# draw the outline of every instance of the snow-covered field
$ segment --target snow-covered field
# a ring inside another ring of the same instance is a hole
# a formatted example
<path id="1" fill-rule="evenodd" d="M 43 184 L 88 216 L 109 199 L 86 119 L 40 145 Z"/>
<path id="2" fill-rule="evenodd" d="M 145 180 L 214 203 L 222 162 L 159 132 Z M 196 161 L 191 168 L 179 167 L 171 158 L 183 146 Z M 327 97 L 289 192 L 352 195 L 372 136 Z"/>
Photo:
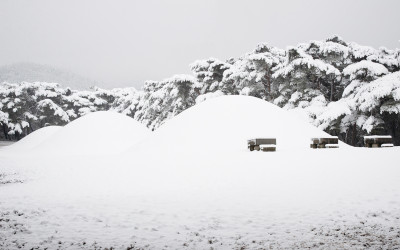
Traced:
<path id="1" fill-rule="evenodd" d="M 399 148 L 354 148 L 341 143 L 339 149 L 309 149 L 309 138 L 328 135 L 304 121 L 270 103 L 252 97 L 236 96 L 224 96 L 206 101 L 191 108 L 169 121 L 152 133 L 130 118 L 112 112 L 99 112 L 82 117 L 66 126 L 41 129 L 12 146 L 0 148 L 0 249 L 111 249 L 247 249 L 286 248 L 361 249 L 370 247 L 376 249 L 395 249 L 400 247 L 400 183 Z M 277 137 L 277 152 L 248 152 L 246 140 L 255 137 Z"/>

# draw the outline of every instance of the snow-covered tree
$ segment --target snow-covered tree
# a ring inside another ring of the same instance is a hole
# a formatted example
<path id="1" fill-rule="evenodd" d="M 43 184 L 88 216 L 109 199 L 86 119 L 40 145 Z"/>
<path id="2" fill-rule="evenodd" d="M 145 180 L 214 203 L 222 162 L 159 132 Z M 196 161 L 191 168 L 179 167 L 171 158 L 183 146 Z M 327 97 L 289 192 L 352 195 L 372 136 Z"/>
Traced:
<path id="1" fill-rule="evenodd" d="M 251 53 L 247 54 L 235 61 L 231 67 L 224 72 L 224 76 L 222 81 L 220 84 L 221 90 L 227 94 L 236 94 L 249 95 L 261 98 L 265 100 L 271 100 L 273 93 L 273 81 L 272 76 L 275 67 L 283 62 L 285 53 L 284 51 L 265 44 L 261 44 Z"/>
<path id="2" fill-rule="evenodd" d="M 309 106 L 310 102 L 315 98 L 319 99 L 332 100 L 334 86 L 341 77 L 341 72 L 333 66 L 319 59 L 315 59 L 310 55 L 306 53 L 301 48 L 289 48 L 286 63 L 278 69 L 276 71 L 273 75 L 277 89 L 278 96 L 275 98 L 274 103 L 285 108 L 289 109 L 300 106 L 305 107 Z"/>
<path id="3" fill-rule="evenodd" d="M 39 101 L 37 105 L 37 114 L 40 125 L 42 127 L 50 125 L 64 125 L 70 121 L 69 119 L 69 115 L 58 105 L 50 99 L 45 99 L 40 101 Z"/>
<path id="4" fill-rule="evenodd" d="M 317 122 L 322 128 L 326 129 L 331 133 L 341 136 L 341 139 L 353 145 L 362 145 L 361 136 L 371 133 L 378 134 L 383 132 L 384 122 L 379 114 L 373 110 L 361 109 L 360 97 L 362 88 L 363 90 L 369 83 L 390 72 L 381 64 L 365 60 L 362 61 L 354 63 L 346 67 L 343 72 L 345 78 L 342 84 L 347 85 L 342 94 L 342 98 L 337 102 L 330 103 L 325 111 L 318 117 Z"/>
<path id="5" fill-rule="evenodd" d="M 201 95 L 207 93 L 216 91 L 220 89 L 219 85 L 223 78 L 224 72 L 232 66 L 228 63 L 226 63 L 214 58 L 210 58 L 206 60 L 198 60 L 191 64 L 190 67 L 197 80 L 197 85 L 196 87 L 200 90 L 199 94 Z"/>
<path id="6" fill-rule="evenodd" d="M 177 75 L 159 82 L 151 81 L 147 81 L 143 89 L 144 93 L 144 97 L 141 102 L 137 103 L 137 111 L 134 117 L 145 124 L 152 129 L 156 128 L 168 119 L 180 113 L 186 109 L 194 105 L 197 97 L 200 91 L 201 86 L 198 85 L 198 83 L 194 77 L 187 75 Z"/>
<path id="7" fill-rule="evenodd" d="M 330 64 L 340 70 L 341 70 L 352 62 L 349 57 L 350 53 L 350 50 L 347 44 L 341 38 L 337 36 L 332 36 L 334 37 L 329 38 L 325 41 L 313 41 L 308 44 L 306 44 L 304 49 L 306 53 L 310 55 L 315 59 L 319 59 L 325 62 Z"/>
<path id="8" fill-rule="evenodd" d="M 375 80 L 360 87 L 355 95 L 354 101 L 360 112 L 368 117 L 362 126 L 369 134 L 373 130 L 375 133 L 380 132 L 386 134 L 391 134 L 399 144 L 400 126 L 400 72 L 395 72 Z"/>
<path id="9" fill-rule="evenodd" d="M 29 133 L 31 128 L 31 124 L 33 120 L 36 120 L 36 118 L 32 113 L 36 100 L 32 97 L 31 92 L 33 88 L 32 84 L 25 83 L 21 85 L 15 84 L 4 83 L 0 91 L 1 101 L 0 107 L 3 113 L 4 112 L 2 125 L 4 134 L 7 139 L 18 139 L 25 134 Z"/>

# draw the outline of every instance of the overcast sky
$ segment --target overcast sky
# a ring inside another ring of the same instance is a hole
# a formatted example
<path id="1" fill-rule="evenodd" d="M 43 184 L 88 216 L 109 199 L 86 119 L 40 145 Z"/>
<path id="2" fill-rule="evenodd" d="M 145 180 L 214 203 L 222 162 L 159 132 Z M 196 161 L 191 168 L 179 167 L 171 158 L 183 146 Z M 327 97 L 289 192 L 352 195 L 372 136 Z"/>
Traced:
<path id="1" fill-rule="evenodd" d="M 181 73 L 189 73 L 189 64 L 197 59 L 215 57 L 223 60 L 232 57 L 236 57 L 252 50 L 259 42 L 265 42 L 282 48 L 311 40 L 324 39 L 333 34 L 338 34 L 346 40 L 376 47 L 400 48 L 400 0 L 333 0 L 329 1 L 319 0 L 264 1 L 258 0 L 235 1 L 231 0 L 154 0 L 132 1 L 67 0 L 63 1 L 49 0 L 24 1 L 12 0 L 0 0 L 0 65 L 22 62 L 35 62 L 65 69 L 104 83 L 102 87 L 113 87 L 134 86 L 140 88 L 145 80 L 159 80 Z"/>

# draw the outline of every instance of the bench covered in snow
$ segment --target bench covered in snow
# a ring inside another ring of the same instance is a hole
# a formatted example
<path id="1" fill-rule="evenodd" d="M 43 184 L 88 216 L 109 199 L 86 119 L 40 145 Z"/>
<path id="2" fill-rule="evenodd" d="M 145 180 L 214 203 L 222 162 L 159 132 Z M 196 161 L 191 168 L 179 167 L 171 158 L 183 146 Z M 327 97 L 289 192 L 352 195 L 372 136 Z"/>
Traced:
<path id="1" fill-rule="evenodd" d="M 270 152 L 276 151 L 276 145 L 272 144 L 262 144 L 259 146 L 261 151 L 267 152 L 271 151 Z"/>
<path id="2" fill-rule="evenodd" d="M 364 146 L 370 148 L 389 147 L 393 147 L 392 141 L 392 137 L 389 135 L 373 135 L 371 136 L 364 136 Z"/>
<path id="3" fill-rule="evenodd" d="M 311 138 L 311 141 L 310 148 L 316 149 L 317 148 L 339 148 L 338 139 L 338 137 L 336 136 L 331 136 L 333 137 L 315 138 Z"/>
<path id="4" fill-rule="evenodd" d="M 261 150 L 265 152 L 270 151 L 276 151 L 276 138 L 254 138 L 256 139 L 251 139 L 247 141 L 249 150 L 252 151 L 256 150 L 259 151 Z"/>

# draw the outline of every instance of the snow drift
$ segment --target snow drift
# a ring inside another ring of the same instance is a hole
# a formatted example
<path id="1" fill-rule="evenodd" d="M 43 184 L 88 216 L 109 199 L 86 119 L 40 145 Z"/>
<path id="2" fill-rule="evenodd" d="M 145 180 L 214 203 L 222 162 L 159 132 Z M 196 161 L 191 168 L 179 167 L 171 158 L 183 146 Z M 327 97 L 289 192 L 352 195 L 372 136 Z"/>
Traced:
<path id="1" fill-rule="evenodd" d="M 25 153 L 40 154 L 63 155 L 96 155 L 113 154 L 121 152 L 132 146 L 150 134 L 150 131 L 143 125 L 129 117 L 115 112 L 103 111 L 88 114 L 70 123 L 63 127 L 45 128 L 33 133 L 14 145 L 11 150 L 31 149 Z"/>
<path id="2" fill-rule="evenodd" d="M 16 143 L 13 144 L 6 148 L 4 149 L 7 150 L 24 151 L 33 149 L 39 145 L 44 141 L 50 137 L 55 133 L 59 131 L 62 127 L 60 126 L 47 126 L 49 127 L 44 127 L 37 130 L 33 132 Z"/>
<path id="3" fill-rule="evenodd" d="M 143 125 L 129 117 L 115 112 L 110 112 L 102 111 L 88 114 L 74 121 L 67 125 L 61 130 L 42 143 L 38 149 L 43 151 L 71 155 L 99 155 L 119 153 L 130 147 L 144 138 L 149 135 L 150 131 Z"/>
<path id="4" fill-rule="evenodd" d="M 330 135 L 302 120 L 285 110 L 275 105 L 257 98 L 248 96 L 222 96 L 205 101 L 196 105 L 168 121 L 157 130 L 155 132 L 153 137 L 139 146 L 155 150 L 184 152 L 191 151 L 201 152 L 205 151 L 224 152 L 242 151 L 247 150 L 247 140 L 256 137 L 267 137 L 277 138 L 277 151 L 290 150 L 308 149 L 310 144 L 310 138 L 315 137 L 330 137 Z M 341 146 L 346 145 L 342 143 Z"/>

